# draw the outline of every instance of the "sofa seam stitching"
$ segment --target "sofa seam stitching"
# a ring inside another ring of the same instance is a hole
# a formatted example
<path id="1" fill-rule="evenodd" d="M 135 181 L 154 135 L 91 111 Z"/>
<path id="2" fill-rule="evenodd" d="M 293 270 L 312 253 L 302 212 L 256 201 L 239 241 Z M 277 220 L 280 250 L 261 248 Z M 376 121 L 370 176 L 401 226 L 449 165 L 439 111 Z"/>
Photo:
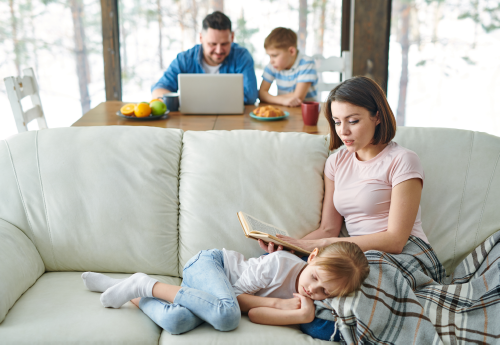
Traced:
<path id="1" fill-rule="evenodd" d="M 32 241 L 37 249 L 38 250 L 35 233 L 34 232 L 26 206 L 26 203 L 23 196 L 20 186 L 19 180 L 17 174 L 17 172 L 14 165 L 11 151 L 9 146 L 7 140 L 3 141 L 5 142 L 11 163 L 11 164 L 16 182 L 23 207 L 28 224 L 29 225 L 33 240 Z"/>
<path id="2" fill-rule="evenodd" d="M 476 227 L 476 232 L 475 236 L 474 245 L 476 247 L 478 233 L 483 219 L 484 212 L 486 205 L 486 201 L 488 200 L 490 189 L 491 191 L 491 185 L 500 160 L 500 151 L 499 153 L 496 162 L 489 180 L 488 186 L 481 210 L 480 216 L 477 228 Z"/>
<path id="3" fill-rule="evenodd" d="M 475 133 L 476 132 L 473 132 L 470 146 L 469 151 L 469 156 L 468 160 L 464 186 L 462 192 L 462 193 L 457 221 L 454 246 L 453 251 L 453 260 L 451 266 L 453 266 L 455 262 L 456 258 L 456 252 L 458 233 L 460 227 L 460 223 L 464 198 L 468 180 L 468 177 L 470 169 L 470 165 L 472 154 L 472 149 L 474 145 Z"/>
<path id="4" fill-rule="evenodd" d="M 40 186 L 45 215 L 47 230 L 48 231 L 51 248 L 52 258 L 54 266 L 58 265 L 57 264 L 55 257 L 53 245 L 52 235 L 49 222 L 45 197 L 42 180 L 41 173 L 39 158 L 39 152 L 38 141 L 39 131 L 37 131 L 36 134 L 36 150 L 37 166 Z"/>
<path id="5" fill-rule="evenodd" d="M 178 200 L 177 223 L 177 273 L 180 279 L 182 279 L 181 277 L 180 258 L 180 206 L 181 208 L 180 201 L 180 181 L 181 167 L 182 155 L 183 147 L 183 143 L 185 132 L 181 130 L 180 151 L 178 163 L 178 177 L 177 182 L 178 180 L 177 192 Z"/>

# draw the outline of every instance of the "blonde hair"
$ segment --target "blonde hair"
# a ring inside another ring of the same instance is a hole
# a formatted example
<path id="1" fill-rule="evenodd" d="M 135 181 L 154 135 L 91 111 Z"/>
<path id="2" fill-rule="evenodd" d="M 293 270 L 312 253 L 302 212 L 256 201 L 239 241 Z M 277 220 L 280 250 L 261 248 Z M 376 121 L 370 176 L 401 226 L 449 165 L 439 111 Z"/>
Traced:
<path id="1" fill-rule="evenodd" d="M 370 269 L 365 255 L 357 244 L 345 241 L 336 242 L 326 247 L 319 249 L 318 253 L 311 263 L 329 273 L 334 277 L 330 280 L 344 280 L 343 287 L 332 292 L 329 297 L 339 296 L 340 297 L 345 296 L 359 289 L 369 273 Z"/>
<path id="2" fill-rule="evenodd" d="M 290 29 L 281 27 L 273 29 L 271 33 L 267 36 L 264 42 L 264 48 L 266 49 L 270 48 L 281 49 L 288 49 L 289 47 L 293 47 L 297 48 L 297 34 Z"/>

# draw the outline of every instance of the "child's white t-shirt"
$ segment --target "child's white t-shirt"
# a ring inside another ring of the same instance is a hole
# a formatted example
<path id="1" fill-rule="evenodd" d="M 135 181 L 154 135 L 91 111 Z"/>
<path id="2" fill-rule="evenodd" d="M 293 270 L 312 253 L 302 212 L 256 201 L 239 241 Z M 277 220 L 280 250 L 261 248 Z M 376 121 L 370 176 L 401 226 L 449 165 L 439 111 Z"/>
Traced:
<path id="1" fill-rule="evenodd" d="M 286 299 L 293 298 L 293 293 L 298 292 L 295 290 L 297 278 L 302 269 L 306 266 L 306 262 L 295 255 L 285 251 L 278 251 L 271 254 L 245 260 L 244 256 L 239 252 L 223 249 L 224 259 L 224 270 L 237 296 L 244 293 L 264 297 L 270 297 Z"/>

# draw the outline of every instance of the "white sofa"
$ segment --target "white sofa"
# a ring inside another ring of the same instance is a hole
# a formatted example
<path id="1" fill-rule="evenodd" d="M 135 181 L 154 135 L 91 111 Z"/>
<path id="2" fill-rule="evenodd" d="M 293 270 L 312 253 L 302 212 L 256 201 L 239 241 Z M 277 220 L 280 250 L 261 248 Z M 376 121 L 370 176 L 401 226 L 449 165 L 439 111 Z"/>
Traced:
<path id="1" fill-rule="evenodd" d="M 107 127 L 53 129 L 24 133 L 0 142 L 0 344 L 201 344 L 318 344 L 322 342 L 301 333 L 297 327 L 276 327 L 253 324 L 244 316 L 236 331 L 221 333 L 205 324 L 187 334 L 174 336 L 164 332 L 130 302 L 119 309 L 106 309 L 101 306 L 98 293 L 86 291 L 80 277 L 82 271 L 107 272 L 116 277 L 123 277 L 138 271 L 153 275 L 162 281 L 180 284 L 183 264 L 201 249 L 224 247 L 240 251 L 247 256 L 256 256 L 262 253 L 257 243 L 244 237 L 235 213 L 241 210 L 289 230 L 292 236 L 300 237 L 319 226 L 323 193 L 323 169 L 328 153 L 327 137 L 297 133 L 275 133 L 255 131 L 231 131 L 187 132 L 171 129 L 111 126 Z M 476 246 L 500 227 L 500 138 L 481 133 L 460 130 L 431 128 L 399 128 L 395 141 L 420 155 L 426 174 L 421 205 L 423 228 L 441 260 L 449 272 Z"/>

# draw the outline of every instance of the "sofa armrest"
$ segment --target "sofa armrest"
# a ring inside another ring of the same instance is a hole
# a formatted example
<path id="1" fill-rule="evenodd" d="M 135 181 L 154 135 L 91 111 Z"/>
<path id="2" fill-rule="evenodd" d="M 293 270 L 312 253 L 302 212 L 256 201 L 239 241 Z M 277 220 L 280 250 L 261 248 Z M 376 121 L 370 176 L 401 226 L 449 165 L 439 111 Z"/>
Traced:
<path id="1" fill-rule="evenodd" d="M 12 224 L 0 219 L 0 317 L 0 323 L 4 320 L 5 316 L 22 294 L 35 283 L 38 278 L 45 272 L 45 266 L 35 246 L 23 232 Z"/>

